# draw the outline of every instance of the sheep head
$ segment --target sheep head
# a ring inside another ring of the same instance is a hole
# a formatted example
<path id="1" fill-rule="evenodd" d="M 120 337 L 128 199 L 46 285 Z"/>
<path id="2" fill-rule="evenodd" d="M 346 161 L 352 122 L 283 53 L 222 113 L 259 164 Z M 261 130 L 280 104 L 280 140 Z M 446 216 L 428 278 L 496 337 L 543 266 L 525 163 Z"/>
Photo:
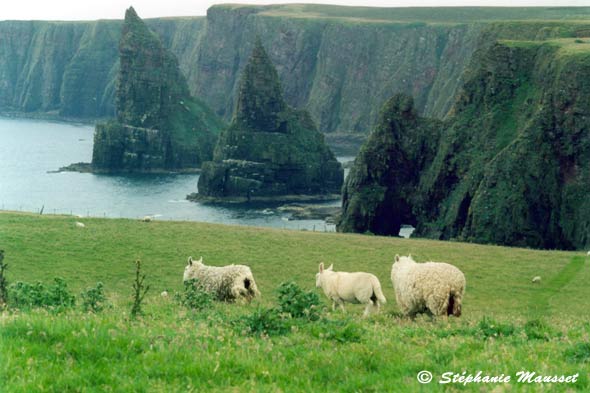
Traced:
<path id="1" fill-rule="evenodd" d="M 191 279 L 195 278 L 198 267 L 203 265 L 202 261 L 203 259 L 201 255 L 201 258 L 197 261 L 193 260 L 191 256 L 189 256 L 186 267 L 185 268 L 183 277 L 183 281 L 187 281 Z"/>
<path id="2" fill-rule="evenodd" d="M 324 265 L 322 261 L 319 266 L 319 271 L 316 275 L 316 287 L 319 288 L 321 287 L 322 277 L 326 272 L 332 272 L 333 270 L 333 264 L 329 265 L 331 266 L 327 268 L 324 268 Z"/>

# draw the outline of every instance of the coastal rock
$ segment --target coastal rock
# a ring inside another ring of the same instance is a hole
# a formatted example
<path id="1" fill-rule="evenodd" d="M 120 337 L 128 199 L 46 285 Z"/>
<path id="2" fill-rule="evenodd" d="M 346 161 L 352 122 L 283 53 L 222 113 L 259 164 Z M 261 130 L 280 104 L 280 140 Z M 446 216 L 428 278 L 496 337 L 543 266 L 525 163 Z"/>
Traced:
<path id="1" fill-rule="evenodd" d="M 215 148 L 213 161 L 203 165 L 198 187 L 200 200 L 235 201 L 265 200 L 269 198 L 302 200 L 309 199 L 320 199 L 332 194 L 337 195 L 342 185 L 343 170 L 325 143 L 323 136 L 316 128 L 308 113 L 290 108 L 284 101 L 278 76 L 260 41 L 258 39 L 242 77 L 234 117 L 230 126 L 222 132 Z"/>
<path id="2" fill-rule="evenodd" d="M 342 216 L 337 226 L 338 230 L 344 232 L 369 232 L 382 235 L 398 235 L 402 224 L 417 224 L 412 209 L 413 205 L 414 191 L 419 181 L 421 172 L 427 163 L 431 162 L 436 150 L 442 125 L 441 121 L 423 118 L 417 115 L 412 97 L 398 94 L 387 101 L 382 108 L 378 124 L 362 148 L 354 162 L 343 188 L 342 205 Z"/>
<path id="3" fill-rule="evenodd" d="M 590 135 L 590 60 L 590 44 L 579 39 L 549 41 L 502 41 L 478 52 L 466 75 L 466 80 L 448 120 L 438 126 L 440 133 L 416 132 L 420 127 L 397 126 L 400 131 L 385 139 L 381 123 L 362 149 L 347 181 L 343 198 L 343 214 L 339 230 L 397 235 L 399 222 L 415 225 L 418 236 L 537 248 L 582 249 L 590 246 Z M 403 108 L 398 104 L 393 124 L 404 124 L 400 119 Z"/>
<path id="4" fill-rule="evenodd" d="M 211 159 L 215 138 L 223 124 L 203 103 L 191 97 L 186 81 L 179 68 L 177 59 L 171 52 L 164 48 L 160 40 L 144 23 L 137 15 L 132 7 L 126 11 L 119 47 L 120 63 L 116 94 L 116 119 L 96 125 L 92 165 L 94 170 L 100 172 L 144 172 L 168 170 L 180 170 L 198 167 L 204 161 Z"/>

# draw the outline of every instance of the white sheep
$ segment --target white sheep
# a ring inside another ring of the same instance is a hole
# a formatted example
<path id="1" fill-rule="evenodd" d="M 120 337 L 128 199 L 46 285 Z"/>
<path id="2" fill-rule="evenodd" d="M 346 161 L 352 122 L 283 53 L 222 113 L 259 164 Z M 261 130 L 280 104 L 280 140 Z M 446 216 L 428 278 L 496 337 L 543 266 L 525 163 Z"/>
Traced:
<path id="1" fill-rule="evenodd" d="M 457 317 L 461 316 L 462 299 L 466 284 L 465 276 L 459 269 L 450 264 L 433 262 L 417 263 L 412 259 L 411 255 L 407 257 L 396 255 L 391 272 L 391 278 L 396 294 L 396 300 L 403 314 L 413 316 L 421 312 L 430 311 L 434 316 L 453 315 Z"/>
<path id="2" fill-rule="evenodd" d="M 335 310 L 337 304 L 344 311 L 344 302 L 367 304 L 364 313 L 365 318 L 369 313 L 371 308 L 375 308 L 378 313 L 381 304 L 386 304 L 386 299 L 382 292 L 380 283 L 377 277 L 373 274 L 362 272 L 356 272 L 352 273 L 346 272 L 337 272 L 333 271 L 333 265 L 324 270 L 324 263 L 320 263 L 319 267 L 319 271 L 316 275 L 316 287 L 322 288 L 326 296 L 332 300 L 332 309 Z"/>
<path id="3" fill-rule="evenodd" d="M 146 216 L 145 216 L 139 221 L 146 222 L 151 222 L 153 219 L 153 217 L 148 215 Z"/>
<path id="4" fill-rule="evenodd" d="M 210 293 L 215 296 L 218 300 L 227 301 L 233 301 L 239 299 L 251 300 L 255 297 L 260 295 L 252 273 L 249 267 L 244 265 L 231 265 L 219 267 L 213 266 L 207 266 L 203 264 L 202 257 L 196 262 L 189 256 L 187 265 L 185 268 L 183 279 L 184 282 L 193 279 L 198 279 L 199 283 L 205 291 Z"/>
<path id="5" fill-rule="evenodd" d="M 541 282 L 541 278 L 540 276 L 536 276 L 530 281 L 533 283 L 537 284 Z"/>
<path id="6" fill-rule="evenodd" d="M 85 224 L 81 222 L 77 222 L 75 223 L 76 227 L 81 228 L 85 228 Z"/>

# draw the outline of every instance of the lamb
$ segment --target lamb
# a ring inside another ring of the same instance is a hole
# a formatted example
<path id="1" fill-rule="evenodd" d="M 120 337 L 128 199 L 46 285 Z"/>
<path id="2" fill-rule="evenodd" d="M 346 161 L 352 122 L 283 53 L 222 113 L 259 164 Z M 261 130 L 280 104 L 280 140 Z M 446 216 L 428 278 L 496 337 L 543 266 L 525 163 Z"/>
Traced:
<path id="1" fill-rule="evenodd" d="M 81 228 L 85 228 L 85 224 L 81 222 L 77 222 L 75 223 L 76 227 Z"/>
<path id="2" fill-rule="evenodd" d="M 533 282 L 531 283 L 539 284 L 541 281 L 541 277 L 539 276 L 535 276 L 531 281 Z"/>
<path id="3" fill-rule="evenodd" d="M 457 317 L 461 316 L 462 298 L 465 290 L 466 282 L 464 274 L 457 268 L 451 264 L 433 262 L 417 263 L 412 259 L 411 255 L 407 257 L 396 255 L 391 272 L 391 278 L 396 294 L 396 300 L 403 314 L 414 317 L 418 313 L 428 311 L 435 316 L 452 315 Z"/>
<path id="4" fill-rule="evenodd" d="M 373 274 L 362 272 L 356 272 L 352 273 L 346 272 L 333 272 L 333 265 L 324 270 L 324 264 L 320 262 L 319 269 L 319 273 L 316 274 L 316 287 L 322 288 L 327 297 L 333 301 L 332 306 L 333 311 L 338 304 L 343 311 L 344 309 L 344 302 L 367 304 L 363 316 L 368 316 L 371 308 L 375 308 L 378 313 L 381 304 L 386 304 L 386 299 L 382 292 L 380 283 L 377 277 Z"/>
<path id="5" fill-rule="evenodd" d="M 249 267 L 244 265 L 231 265 L 219 267 L 213 266 L 207 266 L 203 264 L 202 257 L 196 262 L 189 256 L 187 265 L 185 268 L 183 279 L 184 282 L 194 279 L 198 279 L 200 284 L 206 292 L 208 292 L 215 296 L 218 300 L 231 302 L 241 298 L 250 301 L 255 297 L 260 295 L 252 273 Z"/>

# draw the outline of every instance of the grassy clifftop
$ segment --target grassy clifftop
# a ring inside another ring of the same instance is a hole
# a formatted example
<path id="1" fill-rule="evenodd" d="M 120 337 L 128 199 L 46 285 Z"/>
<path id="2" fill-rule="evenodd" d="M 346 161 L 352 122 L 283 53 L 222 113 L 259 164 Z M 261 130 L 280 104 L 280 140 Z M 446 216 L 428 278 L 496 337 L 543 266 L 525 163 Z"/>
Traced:
<path id="1" fill-rule="evenodd" d="M 589 383 L 585 368 L 589 358 L 587 305 L 589 272 L 588 259 L 581 253 L 540 251 L 445 242 L 323 233 L 314 233 L 182 222 L 151 222 L 30 215 L 1 212 L 0 217 L 0 248 L 4 248 L 10 281 L 48 282 L 61 275 L 75 294 L 100 280 L 113 307 L 96 315 L 75 311 L 57 314 L 43 310 L 0 313 L 0 378 L 4 392 L 40 390 L 205 391 L 393 391 L 397 392 L 446 391 L 450 388 L 480 392 L 482 384 L 442 385 L 437 382 L 443 372 L 509 374 L 528 369 L 542 375 L 580 374 L 576 384 L 544 384 L 551 391 L 587 391 Z M 334 263 L 337 270 L 365 270 L 378 275 L 388 301 L 381 314 L 361 321 L 362 306 L 347 305 L 346 314 L 325 312 L 319 322 L 292 321 L 294 327 L 280 335 L 253 335 L 244 330 L 245 323 L 277 303 L 275 290 L 280 282 L 289 280 L 325 296 L 314 288 L 314 276 L 319 262 Z M 398 316 L 389 274 L 394 253 L 411 253 L 420 261 L 431 259 L 452 262 L 464 271 L 468 282 L 462 318 L 434 321 L 420 317 L 414 321 Z M 162 290 L 179 291 L 187 255 L 202 256 L 207 264 L 244 263 L 250 265 L 263 297 L 251 305 L 218 304 L 203 312 L 194 312 L 158 295 Z M 145 315 L 134 321 L 127 315 L 136 258 L 140 258 L 151 289 L 146 299 Z M 415 375 L 422 370 L 432 371 L 435 379 L 430 385 L 419 385 Z M 485 385 L 536 391 L 540 385 L 512 382 L 508 385 Z M 531 284 L 532 276 L 542 276 L 541 284 Z M 77 219 L 86 223 L 85 229 L 74 226 Z"/>
<path id="2" fill-rule="evenodd" d="M 372 22 L 415 22 L 438 23 L 464 23 L 515 20 L 527 21 L 534 20 L 579 21 L 583 21 L 590 16 L 590 7 L 406 7 L 402 8 L 360 7 L 339 6 L 315 4 L 300 4 L 272 5 L 259 7 L 255 6 L 232 4 L 223 4 L 212 7 L 216 8 L 242 11 L 248 9 L 255 10 L 264 15 L 300 18 L 319 18 L 334 19 L 339 21 Z"/>

